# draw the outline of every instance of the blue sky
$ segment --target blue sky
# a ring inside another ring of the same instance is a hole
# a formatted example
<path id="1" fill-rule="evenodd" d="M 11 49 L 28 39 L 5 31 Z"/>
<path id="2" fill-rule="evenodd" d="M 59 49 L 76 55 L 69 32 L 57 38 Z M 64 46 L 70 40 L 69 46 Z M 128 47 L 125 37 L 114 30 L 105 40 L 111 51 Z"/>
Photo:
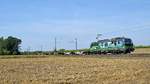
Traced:
<path id="1" fill-rule="evenodd" d="M 0 36 L 4 36 L 6 37 L 11 35 L 22 39 L 22 50 L 27 50 L 28 47 L 31 47 L 32 50 L 40 50 L 42 45 L 43 50 L 50 50 L 54 49 L 54 38 L 57 37 L 58 43 L 58 48 L 73 49 L 75 48 L 74 39 L 78 37 L 78 43 L 79 48 L 88 48 L 91 42 L 95 41 L 96 35 L 99 33 L 103 34 L 102 38 L 109 38 L 119 36 L 123 36 L 127 37 L 132 38 L 134 43 L 137 45 L 150 45 L 150 1 L 148 0 L 0 0 Z"/>

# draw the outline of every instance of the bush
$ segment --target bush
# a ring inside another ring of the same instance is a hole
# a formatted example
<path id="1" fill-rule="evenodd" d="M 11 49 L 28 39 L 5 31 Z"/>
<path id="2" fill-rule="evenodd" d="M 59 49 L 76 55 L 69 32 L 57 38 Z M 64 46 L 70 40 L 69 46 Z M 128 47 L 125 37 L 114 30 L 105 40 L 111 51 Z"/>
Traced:
<path id="1" fill-rule="evenodd" d="M 145 46 L 141 45 L 139 46 L 135 46 L 135 48 L 150 48 L 150 46 Z"/>

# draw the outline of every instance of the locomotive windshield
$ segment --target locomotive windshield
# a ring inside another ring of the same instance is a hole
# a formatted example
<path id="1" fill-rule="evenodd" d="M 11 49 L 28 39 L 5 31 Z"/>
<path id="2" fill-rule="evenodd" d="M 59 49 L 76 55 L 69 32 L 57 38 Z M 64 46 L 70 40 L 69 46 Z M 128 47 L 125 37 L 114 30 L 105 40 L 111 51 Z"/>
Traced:
<path id="1" fill-rule="evenodd" d="M 125 39 L 125 44 L 133 44 L 131 39 Z"/>
<path id="2" fill-rule="evenodd" d="M 98 42 L 93 42 L 90 47 L 92 48 L 94 46 L 98 46 L 99 45 Z"/>

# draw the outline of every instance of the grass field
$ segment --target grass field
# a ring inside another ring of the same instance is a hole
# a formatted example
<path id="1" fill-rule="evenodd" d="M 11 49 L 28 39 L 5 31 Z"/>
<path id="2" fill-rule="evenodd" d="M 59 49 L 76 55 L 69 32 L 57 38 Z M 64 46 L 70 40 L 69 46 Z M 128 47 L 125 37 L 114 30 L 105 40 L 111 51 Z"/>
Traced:
<path id="1" fill-rule="evenodd" d="M 124 84 L 122 83 L 129 84 L 149 84 L 150 82 L 150 55 L 127 55 L 119 56 L 121 55 L 115 56 L 111 56 L 107 55 L 109 56 L 86 56 L 88 57 L 82 56 L 57 56 L 53 56 L 37 58 L 24 58 L 26 57 L 20 58 L 12 58 L 10 59 L 6 58 L 0 59 L 0 84 Z"/>
<path id="2" fill-rule="evenodd" d="M 141 53 L 150 54 L 150 48 L 139 48 L 135 49 L 135 52 L 133 53 Z"/>

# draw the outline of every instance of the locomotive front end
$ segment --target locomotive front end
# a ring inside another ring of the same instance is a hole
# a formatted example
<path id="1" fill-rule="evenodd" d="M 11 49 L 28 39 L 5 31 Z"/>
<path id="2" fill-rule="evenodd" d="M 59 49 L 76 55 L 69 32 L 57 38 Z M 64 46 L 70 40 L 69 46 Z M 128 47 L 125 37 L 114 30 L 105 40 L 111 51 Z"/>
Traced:
<path id="1" fill-rule="evenodd" d="M 125 53 L 127 53 L 134 52 L 135 48 L 134 50 L 134 45 L 131 39 L 127 38 L 124 39 L 124 43 Z"/>

